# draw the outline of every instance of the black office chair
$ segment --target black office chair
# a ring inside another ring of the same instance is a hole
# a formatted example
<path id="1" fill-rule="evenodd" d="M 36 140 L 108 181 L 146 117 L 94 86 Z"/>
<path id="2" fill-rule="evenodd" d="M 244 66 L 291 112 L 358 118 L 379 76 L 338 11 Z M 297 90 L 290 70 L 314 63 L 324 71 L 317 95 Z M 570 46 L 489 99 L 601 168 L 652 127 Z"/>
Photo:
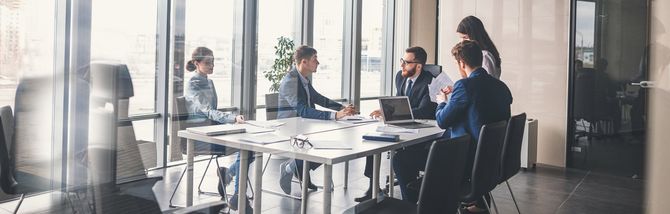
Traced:
<path id="1" fill-rule="evenodd" d="M 201 145 L 194 146 L 195 156 L 202 155 L 211 155 L 202 177 L 198 185 L 198 193 L 200 194 L 204 193 L 215 194 L 213 193 L 205 192 L 201 190 L 201 186 L 212 161 L 215 160 L 217 168 L 217 173 L 220 166 L 218 158 L 224 156 L 232 155 L 239 150 L 229 149 L 227 148 L 223 151 L 213 151 L 207 148 L 211 145 L 201 142 Z M 185 97 L 183 96 L 175 98 L 175 103 L 176 116 L 172 120 L 178 121 L 179 129 L 183 130 L 189 127 L 194 127 L 212 125 L 211 121 L 207 120 L 200 123 L 195 123 L 187 122 L 189 114 L 187 110 Z M 175 207 L 172 203 L 172 199 L 173 199 L 183 178 L 187 168 L 185 167 L 170 198 L 169 205 L 171 207 Z M 180 142 L 180 146 L 182 149 L 182 154 L 186 155 L 186 149 L 187 143 L 185 138 L 181 138 Z M 226 192 L 223 178 L 218 178 L 223 188 L 224 198 L 227 202 L 227 194 Z"/>
<path id="2" fill-rule="evenodd" d="M 438 75 L 442 73 L 442 67 L 441 65 L 431 64 L 426 64 L 423 66 L 423 70 L 430 72 L 431 74 L 434 78 L 438 76 Z"/>
<path id="3" fill-rule="evenodd" d="M 358 212 L 367 214 L 388 213 L 417 213 L 421 214 L 428 213 L 457 213 L 460 199 L 461 186 L 463 179 L 467 157 L 467 152 L 471 143 L 471 139 L 469 135 L 465 135 L 457 138 L 449 139 L 439 139 L 432 144 L 427 159 L 424 176 L 421 183 L 418 204 L 400 200 L 395 198 L 385 198 L 379 203 L 374 199 L 363 202 L 353 208 L 354 212 Z"/>
<path id="4" fill-rule="evenodd" d="M 508 181 L 510 178 L 517 174 L 520 169 L 521 161 L 521 150 L 526 119 L 526 113 L 521 113 L 523 114 L 516 115 L 510 118 L 507 127 L 505 139 L 503 146 L 501 158 L 501 178 L 499 184 L 505 182 L 509 190 L 518 213 L 520 214 L 520 210 L 514 196 Z"/>
<path id="5" fill-rule="evenodd" d="M 491 196 L 490 192 L 496 187 L 500 180 L 500 168 L 502 148 L 504 141 L 506 132 L 507 121 L 501 121 L 482 126 L 473 162 L 469 184 L 467 185 L 466 190 L 461 199 L 464 202 L 470 202 L 478 200 L 480 198 L 484 199 L 487 210 L 491 210 L 485 198 L 486 193 Z M 492 197 L 491 197 L 494 207 L 495 203 Z M 496 213 L 498 213 L 496 205 Z"/>
<path id="6" fill-rule="evenodd" d="M 12 118 L 8 117 L 7 115 L 11 116 L 12 114 L 10 106 L 5 106 L 0 109 L 0 119 L 1 121 L 0 126 L 0 186 L 3 192 L 7 194 L 21 194 L 18 203 L 13 212 L 13 213 L 17 213 L 24 199 L 25 194 L 19 191 L 17 187 L 19 185 L 15 179 L 13 172 L 14 166 L 11 154 L 13 154 L 9 152 L 10 148 L 14 148 L 13 141 L 13 128 L 11 125 Z"/>

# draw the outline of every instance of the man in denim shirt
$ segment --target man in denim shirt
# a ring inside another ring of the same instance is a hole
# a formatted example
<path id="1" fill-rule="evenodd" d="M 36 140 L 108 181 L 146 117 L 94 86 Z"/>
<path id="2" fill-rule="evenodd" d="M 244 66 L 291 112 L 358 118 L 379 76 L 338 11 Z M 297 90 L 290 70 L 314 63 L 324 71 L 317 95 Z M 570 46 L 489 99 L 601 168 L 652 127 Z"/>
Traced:
<path id="1" fill-rule="evenodd" d="M 315 90 L 308 78 L 311 74 L 316 72 L 319 62 L 317 58 L 317 52 L 314 48 L 307 46 L 299 46 L 294 55 L 295 65 L 282 80 L 280 85 L 279 94 L 279 107 L 278 118 L 285 118 L 297 116 L 314 119 L 329 120 L 337 120 L 349 115 L 353 115 L 355 110 L 353 105 L 344 106 L 322 95 Z M 290 159 L 280 165 L 280 186 L 286 194 L 290 194 L 291 190 L 291 183 L 292 173 L 301 180 L 303 161 Z M 316 104 L 320 106 L 336 111 L 322 111 L 315 108 Z M 310 163 L 309 168 L 313 170 L 317 168 L 320 164 Z M 316 189 L 316 186 L 308 180 L 310 189 Z"/>

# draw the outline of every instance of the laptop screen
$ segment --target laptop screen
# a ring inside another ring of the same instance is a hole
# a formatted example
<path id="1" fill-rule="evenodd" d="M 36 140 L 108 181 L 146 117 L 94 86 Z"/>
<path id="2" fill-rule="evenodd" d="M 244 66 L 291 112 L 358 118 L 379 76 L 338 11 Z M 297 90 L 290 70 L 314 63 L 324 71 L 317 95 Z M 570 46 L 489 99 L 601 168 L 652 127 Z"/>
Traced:
<path id="1" fill-rule="evenodd" d="M 399 121 L 404 120 L 411 120 L 413 119 L 411 110 L 409 102 L 407 97 L 391 97 L 387 98 L 383 98 L 379 99 L 381 110 L 382 108 L 383 115 L 385 122 Z"/>

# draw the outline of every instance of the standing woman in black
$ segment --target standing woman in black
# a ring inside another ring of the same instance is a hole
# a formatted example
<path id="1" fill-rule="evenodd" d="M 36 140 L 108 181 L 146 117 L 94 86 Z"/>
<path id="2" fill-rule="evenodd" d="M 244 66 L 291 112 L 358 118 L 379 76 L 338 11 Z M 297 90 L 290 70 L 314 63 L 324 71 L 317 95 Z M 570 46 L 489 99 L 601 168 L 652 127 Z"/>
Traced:
<path id="1" fill-rule="evenodd" d="M 457 28 L 457 33 L 458 37 L 462 40 L 473 40 L 477 42 L 481 48 L 483 56 L 482 67 L 486 70 L 488 74 L 499 79 L 501 75 L 501 61 L 499 52 L 486 31 L 483 24 L 480 19 L 474 16 L 468 16 L 462 19 Z"/>

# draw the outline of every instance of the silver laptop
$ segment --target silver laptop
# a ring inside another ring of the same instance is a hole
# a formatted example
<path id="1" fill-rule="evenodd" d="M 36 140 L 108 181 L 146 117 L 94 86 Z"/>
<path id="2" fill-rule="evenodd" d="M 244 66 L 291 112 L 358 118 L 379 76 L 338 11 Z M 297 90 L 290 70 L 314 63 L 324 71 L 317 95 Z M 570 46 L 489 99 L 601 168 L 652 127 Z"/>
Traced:
<path id="1" fill-rule="evenodd" d="M 382 112 L 385 124 L 393 125 L 404 128 L 415 129 L 431 127 L 434 127 L 434 125 L 425 123 L 415 120 L 412 112 L 408 97 L 406 96 L 397 96 L 395 97 L 388 97 L 379 99 L 380 108 Z"/>

